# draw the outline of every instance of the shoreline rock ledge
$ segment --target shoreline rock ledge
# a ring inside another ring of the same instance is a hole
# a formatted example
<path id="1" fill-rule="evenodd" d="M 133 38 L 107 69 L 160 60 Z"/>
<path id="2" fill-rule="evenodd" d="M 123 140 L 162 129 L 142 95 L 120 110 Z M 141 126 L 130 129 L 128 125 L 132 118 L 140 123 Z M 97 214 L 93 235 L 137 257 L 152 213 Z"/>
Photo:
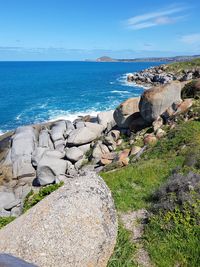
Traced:
<path id="1" fill-rule="evenodd" d="M 67 266 L 72 267 L 102 267 L 106 266 L 115 246 L 117 234 L 117 217 L 111 193 L 102 178 L 93 172 L 88 172 L 69 180 L 66 184 L 48 196 L 31 209 L 1 230 L 0 231 L 0 249 L 1 253 L 9 254 L 41 267 L 54 266 L 65 267 Z"/>

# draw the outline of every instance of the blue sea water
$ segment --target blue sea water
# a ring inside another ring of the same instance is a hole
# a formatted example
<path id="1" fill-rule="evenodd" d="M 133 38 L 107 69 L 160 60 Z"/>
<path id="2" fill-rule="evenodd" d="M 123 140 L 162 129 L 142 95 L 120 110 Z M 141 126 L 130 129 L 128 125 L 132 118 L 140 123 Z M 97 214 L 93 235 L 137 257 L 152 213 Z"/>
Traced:
<path id="1" fill-rule="evenodd" d="M 61 118 L 74 119 L 79 115 L 94 114 L 99 111 L 114 109 L 119 103 L 128 98 L 140 95 L 145 89 L 126 82 L 126 74 L 132 72 L 139 71 L 148 67 L 157 65 L 160 63 L 124 63 L 114 62 L 110 63 L 86 62 L 0 62 L 0 133 L 5 132 L 19 126 L 29 124 L 47 121 Z"/>

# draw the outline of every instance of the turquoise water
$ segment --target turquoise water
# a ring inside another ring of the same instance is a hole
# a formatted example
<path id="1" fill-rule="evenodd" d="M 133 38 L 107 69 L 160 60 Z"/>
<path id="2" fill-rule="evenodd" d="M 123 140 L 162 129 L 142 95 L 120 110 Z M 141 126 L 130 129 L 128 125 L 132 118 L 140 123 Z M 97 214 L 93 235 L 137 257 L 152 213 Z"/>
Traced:
<path id="1" fill-rule="evenodd" d="M 74 119 L 77 115 L 94 114 L 99 111 L 113 109 L 122 101 L 130 97 L 138 96 L 143 92 L 143 88 L 128 84 L 126 81 L 126 74 L 132 72 L 141 70 L 153 66 L 158 65 L 158 63 L 122 63 L 72 62 L 0 62 L 0 131 L 3 132 L 13 129 L 19 126 L 29 124 L 47 121 L 61 118 Z"/>

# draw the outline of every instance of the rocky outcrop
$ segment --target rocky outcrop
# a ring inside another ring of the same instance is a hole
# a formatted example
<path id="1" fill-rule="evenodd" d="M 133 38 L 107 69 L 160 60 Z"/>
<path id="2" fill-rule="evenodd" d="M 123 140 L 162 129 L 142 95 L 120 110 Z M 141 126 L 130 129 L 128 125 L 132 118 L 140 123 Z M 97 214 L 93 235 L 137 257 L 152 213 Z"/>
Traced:
<path id="1" fill-rule="evenodd" d="M 159 66 L 153 67 L 143 70 L 139 72 L 131 73 L 127 76 L 127 81 L 129 82 L 133 82 L 140 85 L 147 87 L 153 87 L 151 86 L 166 84 L 176 80 L 181 81 L 191 81 L 189 80 L 200 78 L 200 69 L 199 67 L 187 69 L 182 71 L 183 72 L 168 71 L 167 66 L 168 65 L 161 65 Z"/>
<path id="2" fill-rule="evenodd" d="M 109 190 L 102 179 L 94 173 L 87 173 L 86 175 L 69 180 L 65 185 L 47 197 L 27 212 L 5 227 L 0 232 L 0 249 L 1 253 L 7 253 L 41 267 L 54 266 L 66 267 L 83 266 L 105 267 L 113 251 L 116 240 L 117 232 L 117 219 L 113 201 Z"/>
<path id="3" fill-rule="evenodd" d="M 129 128 L 130 125 L 134 119 L 133 113 L 139 112 L 139 105 L 140 97 L 137 98 L 130 98 L 125 101 L 118 106 L 114 112 L 113 116 L 117 125 L 122 128 Z"/>
<path id="4" fill-rule="evenodd" d="M 182 86 L 180 82 L 176 81 L 171 83 L 164 86 L 154 87 L 150 89 L 145 91 L 141 97 L 140 103 L 139 104 L 139 108 L 141 116 L 148 122 L 152 122 L 158 118 L 161 115 L 170 107 L 174 104 L 172 103 L 177 103 L 181 102 L 181 92 Z"/>

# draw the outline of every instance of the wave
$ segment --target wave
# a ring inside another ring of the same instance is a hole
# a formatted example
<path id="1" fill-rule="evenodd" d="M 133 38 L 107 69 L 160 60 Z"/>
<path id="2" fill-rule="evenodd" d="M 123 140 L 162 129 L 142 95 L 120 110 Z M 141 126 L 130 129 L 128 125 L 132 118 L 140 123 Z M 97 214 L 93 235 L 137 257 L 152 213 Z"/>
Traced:
<path id="1" fill-rule="evenodd" d="M 9 131 L 6 131 L 0 130 L 0 136 L 1 136 L 7 133 Z"/>
<path id="2" fill-rule="evenodd" d="M 90 110 L 82 111 L 72 112 L 61 110 L 56 110 L 52 111 L 49 111 L 49 119 L 46 121 L 50 121 L 50 122 L 58 120 L 66 120 L 73 121 L 79 117 L 89 115 L 93 117 L 96 117 L 98 113 L 102 112 L 100 111 Z"/>
<path id="3" fill-rule="evenodd" d="M 117 80 L 120 84 L 120 85 L 128 87 L 134 87 L 135 89 L 140 88 L 146 89 L 145 90 L 150 88 L 150 86 L 148 86 L 140 85 L 135 82 L 128 82 L 127 78 L 128 76 L 129 75 L 133 73 L 126 73 L 124 74 L 117 79 Z"/>
<path id="4" fill-rule="evenodd" d="M 132 92 L 119 90 L 114 90 L 110 92 L 113 93 L 117 93 L 122 94 L 125 93 L 123 94 L 128 94 Z"/>

